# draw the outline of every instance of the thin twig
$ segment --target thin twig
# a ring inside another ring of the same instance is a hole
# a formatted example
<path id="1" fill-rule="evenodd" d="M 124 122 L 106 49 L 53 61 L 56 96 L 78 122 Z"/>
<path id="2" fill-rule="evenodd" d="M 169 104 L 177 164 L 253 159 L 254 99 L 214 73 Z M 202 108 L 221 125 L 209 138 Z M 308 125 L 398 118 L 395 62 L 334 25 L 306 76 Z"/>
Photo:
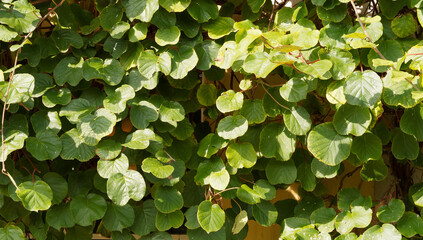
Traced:
<path id="1" fill-rule="evenodd" d="M 238 189 L 241 187 L 232 187 L 221 191 L 214 194 L 213 193 L 213 197 L 217 195 L 219 195 L 224 192 L 232 190 Z"/>
<path id="2" fill-rule="evenodd" d="M 262 81 L 260 81 L 261 84 L 264 90 L 277 104 L 285 109 L 289 111 L 291 111 L 289 108 L 281 104 L 268 92 L 264 86 Z"/>
<path id="3" fill-rule="evenodd" d="M 272 8 L 272 10 L 269 20 L 268 27 L 268 31 L 270 30 L 271 24 L 273 19 L 274 13 L 276 6 L 277 0 L 274 0 Z"/>
<path id="4" fill-rule="evenodd" d="M 364 33 L 367 37 L 369 41 L 370 42 L 374 44 L 370 36 L 366 30 L 361 20 L 355 4 L 354 1 L 355 0 L 350 0 L 350 2 L 353 8 L 357 18 L 357 20 L 359 23 Z M 387 60 L 379 50 L 376 46 L 373 49 L 382 59 Z"/>

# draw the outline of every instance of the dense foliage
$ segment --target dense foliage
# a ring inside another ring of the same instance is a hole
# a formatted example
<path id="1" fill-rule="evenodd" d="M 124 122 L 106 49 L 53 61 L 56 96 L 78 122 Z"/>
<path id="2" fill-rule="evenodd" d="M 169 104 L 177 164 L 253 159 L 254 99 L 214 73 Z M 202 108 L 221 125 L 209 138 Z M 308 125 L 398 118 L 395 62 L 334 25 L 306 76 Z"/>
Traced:
<path id="1" fill-rule="evenodd" d="M 287 1 L 253 0 L 110 0 L 52 1 L 2 0 L 0 4 L 0 41 L 1 53 L 0 96 L 2 100 L 2 173 L 0 177 L 0 240 L 38 239 L 90 239 L 93 232 L 121 240 L 132 239 L 134 234 L 146 239 L 171 239 L 170 233 L 186 233 L 190 239 L 244 239 L 248 231 L 247 220 L 253 220 L 263 226 L 282 225 L 280 239 L 397 239 L 423 236 L 423 222 L 420 211 L 423 206 L 423 183 L 415 181 L 412 174 L 423 165 L 420 147 L 423 140 L 423 81 L 420 73 L 423 68 L 423 45 L 420 41 L 423 21 L 423 0 L 307 0 L 287 8 Z M 358 172 L 364 181 L 381 181 L 389 175 L 393 182 L 381 200 L 363 196 L 357 188 L 341 188 L 350 175 Z M 277 189 L 285 189 L 295 182 L 299 184 L 300 201 L 289 199 L 273 202 Z M 321 179 L 339 179 L 339 191 L 335 196 L 328 193 Z M 223 207 L 223 198 L 231 201 L 231 208 Z M 345 172 L 347 164 L 355 166 L 352 172 Z"/>

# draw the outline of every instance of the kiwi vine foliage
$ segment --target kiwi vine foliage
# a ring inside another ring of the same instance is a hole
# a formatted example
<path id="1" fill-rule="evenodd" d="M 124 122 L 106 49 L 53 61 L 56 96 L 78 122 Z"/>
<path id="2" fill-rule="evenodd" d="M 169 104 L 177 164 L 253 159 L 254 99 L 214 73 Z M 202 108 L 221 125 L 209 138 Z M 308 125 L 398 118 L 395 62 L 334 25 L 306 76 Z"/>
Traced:
<path id="1" fill-rule="evenodd" d="M 423 0 L 306 0 L 287 6 L 288 1 L 252 0 L 110 0 L 52 1 L 2 0 L 0 4 L 0 97 L 2 101 L 2 173 L 0 177 L 0 240 L 38 239 L 91 239 L 93 232 L 119 240 L 142 239 L 171 239 L 171 233 L 187 234 L 190 239 L 244 239 L 248 232 L 247 220 L 253 220 L 266 228 L 278 223 L 282 228 L 279 239 L 411 239 L 423 236 L 423 183 L 416 177 L 423 167 L 421 148 L 423 137 L 423 83 L 420 73 L 423 67 L 423 45 L 420 41 L 423 21 Z M 359 173 L 363 181 L 382 181 L 389 175 L 392 184 L 381 199 L 363 196 L 358 188 L 342 188 L 343 183 L 354 173 Z M 273 202 L 277 189 L 284 189 L 298 182 L 301 200 L 287 199 Z M 321 179 L 340 181 L 339 191 L 334 195 L 329 194 Z M 232 208 L 224 208 L 222 199 L 230 199 Z M 345 173 L 345 164 L 354 166 L 353 171 Z"/>

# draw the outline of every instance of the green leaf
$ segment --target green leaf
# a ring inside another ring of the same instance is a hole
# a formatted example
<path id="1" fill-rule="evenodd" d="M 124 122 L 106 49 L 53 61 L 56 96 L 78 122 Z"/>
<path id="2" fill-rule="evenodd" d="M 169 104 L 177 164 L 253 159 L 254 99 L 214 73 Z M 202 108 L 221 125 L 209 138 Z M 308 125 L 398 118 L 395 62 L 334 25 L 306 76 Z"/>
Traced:
<path id="1" fill-rule="evenodd" d="M 255 220 L 261 225 L 267 227 L 269 227 L 275 223 L 277 219 L 278 213 L 278 212 L 275 206 L 268 201 L 263 201 L 259 203 L 252 206 L 252 214 Z"/>
<path id="2" fill-rule="evenodd" d="M 345 99 L 344 88 L 344 81 L 335 81 L 330 84 L 329 85 L 326 90 L 326 98 L 328 101 L 329 102 L 333 104 L 344 104 L 348 101 Z"/>
<path id="3" fill-rule="evenodd" d="M 178 43 L 180 35 L 180 31 L 178 27 L 174 26 L 173 26 L 169 28 L 159 28 L 156 33 L 155 36 L 155 40 L 156 42 L 159 46 L 174 45 Z"/>
<path id="4" fill-rule="evenodd" d="M 83 63 L 83 58 L 77 59 L 79 58 L 71 57 L 66 57 L 61 60 L 55 67 L 53 72 L 55 81 L 58 85 L 63 86 L 65 83 L 69 83 L 71 86 L 75 86 L 79 84 L 79 83 L 83 78 L 83 73 L 82 69 Z"/>
<path id="5" fill-rule="evenodd" d="M 260 134 L 260 150 L 263 155 L 267 158 L 277 158 L 275 159 L 286 161 L 290 159 L 295 149 L 296 140 L 296 136 L 289 131 L 285 125 L 276 123 L 270 123 L 264 127 Z"/>
<path id="6" fill-rule="evenodd" d="M 363 201 L 364 196 L 361 195 L 360 191 L 356 188 L 345 188 L 340 191 L 339 192 L 337 196 L 338 198 L 338 208 L 341 210 L 349 210 L 352 205 L 352 203 L 357 202 Z"/>
<path id="7" fill-rule="evenodd" d="M 9 91 L 8 88 L 9 82 L 4 81 L 0 82 L 0 93 L 2 101 L 4 102 L 6 93 L 8 90 L 7 100 L 7 103 L 10 104 L 16 103 L 25 102 L 29 100 L 34 90 L 34 83 L 35 79 L 31 74 L 23 73 L 18 73 L 13 76 L 13 80 L 10 84 Z"/>
<path id="8" fill-rule="evenodd" d="M 84 143 L 79 137 L 79 136 L 78 132 L 76 128 L 74 128 L 70 130 L 61 135 L 60 139 L 62 143 L 62 151 L 60 154 L 61 158 L 68 160 L 78 159 L 80 161 L 84 162 L 90 160 L 95 154 L 95 148 L 94 146 L 90 146 Z"/>
<path id="9" fill-rule="evenodd" d="M 380 221 L 384 223 L 386 223 L 397 222 L 402 216 L 404 214 L 405 208 L 404 202 L 398 199 L 393 199 L 387 204 L 389 205 L 384 205 L 379 208 L 377 212 L 377 216 Z"/>
<path id="10" fill-rule="evenodd" d="M 306 109 L 300 106 L 295 106 L 293 107 L 292 107 L 290 112 L 284 112 L 283 114 L 284 122 L 286 126 L 289 131 L 290 132 L 296 135 L 306 135 L 311 128 L 311 124 L 312 124 L 310 116 Z"/>
<path id="11" fill-rule="evenodd" d="M 89 114 L 95 109 L 95 105 L 91 103 L 87 100 L 82 98 L 78 98 L 70 101 L 70 103 L 62 107 L 59 113 L 59 116 L 65 116 L 71 123 L 76 124 L 80 121 L 81 118 Z"/>
<path id="12" fill-rule="evenodd" d="M 226 157 L 229 164 L 231 166 L 234 168 L 250 168 L 254 166 L 257 160 L 257 156 L 255 151 L 254 148 L 251 143 L 233 143 L 228 146 L 228 147 L 226 151 Z"/>
<path id="13" fill-rule="evenodd" d="M 83 39 L 76 31 L 69 29 L 63 29 L 60 28 L 56 29 L 52 32 L 51 37 L 55 43 L 58 50 L 62 53 L 64 53 L 68 51 L 71 46 L 75 47 L 77 49 L 82 48 L 84 44 Z"/>
<path id="14" fill-rule="evenodd" d="M 211 0 L 191 0 L 191 3 L 187 9 L 188 12 L 191 16 L 193 18 L 199 22 L 199 23 L 203 23 L 208 21 L 210 19 L 216 19 L 218 16 L 219 12 L 217 5 Z"/>
<path id="15" fill-rule="evenodd" d="M 11 41 L 17 37 L 18 37 L 18 33 L 12 30 L 8 27 L 4 25 L 0 25 L 0 41 L 6 42 L 10 42 Z"/>
<path id="16" fill-rule="evenodd" d="M 110 32 L 110 36 L 116 39 L 121 39 L 126 32 L 130 29 L 130 24 L 126 22 L 122 21 L 116 23 L 112 28 Z M 116 57 L 116 55 L 112 55 L 115 57 Z M 124 42 L 126 42 L 125 40 Z"/>
<path id="17" fill-rule="evenodd" d="M 142 52 L 138 59 L 137 63 L 138 69 L 141 75 L 147 78 L 152 78 L 154 74 L 160 70 L 160 65 L 159 58 L 155 53 L 155 52 L 151 50 L 147 50 Z"/>
<path id="18" fill-rule="evenodd" d="M 220 112 L 225 113 L 230 112 L 241 109 L 243 104 L 243 99 L 244 97 L 242 93 L 240 92 L 235 93 L 233 90 L 229 90 L 225 92 L 224 92 L 217 98 L 216 102 L 216 106 Z"/>
<path id="19" fill-rule="evenodd" d="M 220 137 L 216 134 L 209 134 L 206 136 L 200 141 L 198 149 L 197 154 L 202 157 L 209 158 L 213 155 L 217 153 L 219 149 L 221 149 L 227 146 L 228 142 L 228 141 Z"/>
<path id="20" fill-rule="evenodd" d="M 316 158 L 313 158 L 311 165 L 311 170 L 316 177 L 319 178 L 333 178 L 337 176 L 338 171 L 340 167 L 340 165 L 330 166 L 320 161 Z"/>
<path id="21" fill-rule="evenodd" d="M 43 73 L 37 73 L 33 75 L 35 79 L 34 84 L 35 84 L 34 89 L 32 95 L 32 97 L 36 98 L 41 96 L 47 91 L 55 86 L 54 84 L 51 76 L 47 74 Z"/>
<path id="22" fill-rule="evenodd" d="M 377 160 L 381 158 L 382 156 L 382 142 L 379 137 L 371 133 L 365 133 L 365 134 L 359 137 L 354 138 L 353 141 L 352 145 L 351 152 L 354 153 L 361 162 L 366 162 L 370 160 Z"/>
<path id="23" fill-rule="evenodd" d="M 310 152 L 318 159 L 329 166 L 333 166 L 337 165 L 347 158 L 350 154 L 352 143 L 352 138 L 348 136 L 344 136 L 337 133 L 332 123 L 324 123 L 315 127 L 309 134 L 307 140 L 307 146 Z"/>
<path id="24" fill-rule="evenodd" d="M 230 139 L 235 139 L 239 137 L 244 135 L 248 129 L 248 124 L 247 119 L 240 115 L 236 115 L 238 116 L 228 116 L 224 118 L 219 122 L 216 130 L 219 136 L 225 139 L 232 140 Z"/>
<path id="25" fill-rule="evenodd" d="M 235 21 L 231 18 L 227 17 L 220 17 L 220 16 L 215 19 L 203 24 L 203 29 L 207 31 L 208 35 L 211 39 L 218 39 L 222 37 L 227 35 L 232 32 Z"/>
<path id="26" fill-rule="evenodd" d="M 196 94 L 199 103 L 202 105 L 207 106 L 211 106 L 215 104 L 216 103 L 217 95 L 217 88 L 212 84 L 201 84 L 197 91 L 197 96 Z"/>
<path id="27" fill-rule="evenodd" d="M 357 71 L 353 73 L 346 79 L 344 87 L 344 92 L 347 102 L 352 105 L 357 105 L 363 107 L 370 107 L 379 101 L 382 93 L 383 85 L 381 79 L 375 72 L 368 70 L 363 71 L 365 72 Z"/>
<path id="28" fill-rule="evenodd" d="M 28 128 L 27 121 L 25 116 L 20 114 L 14 114 L 5 122 L 4 129 L 4 146 L 1 147 L 5 150 L 1 161 L 5 161 L 10 153 L 16 150 L 23 148 L 25 139 L 29 138 L 28 137 Z"/>
<path id="29" fill-rule="evenodd" d="M 9 10 L 2 6 L 3 9 L 0 12 L 0 23 L 5 24 L 17 31 L 19 34 L 28 33 L 34 31 L 41 17 L 38 9 L 35 8 L 32 4 L 27 1 L 23 0 L 13 1 L 13 8 L 11 5 Z"/>
<path id="30" fill-rule="evenodd" d="M 66 105 L 70 103 L 71 99 L 71 91 L 67 88 L 62 88 L 58 90 L 54 89 L 52 89 L 48 90 L 42 97 L 42 102 L 46 107 L 51 108 L 52 108 L 58 104 L 61 105 Z"/>
<path id="31" fill-rule="evenodd" d="M 184 216 L 182 212 L 183 211 L 177 210 L 175 211 L 167 214 L 159 212 L 157 212 L 155 223 L 156 228 L 160 231 L 166 231 L 173 227 L 173 228 L 177 229 L 177 228 L 181 227 L 184 221 Z M 159 239 L 163 239 L 161 238 L 159 237 Z"/>
<path id="32" fill-rule="evenodd" d="M 125 72 L 120 64 L 117 60 L 113 59 L 102 59 L 95 57 L 85 60 L 83 66 L 83 75 L 86 80 L 97 79 L 101 79 L 105 81 L 105 83 L 111 86 L 114 86 L 120 83 Z"/>
<path id="33" fill-rule="evenodd" d="M 346 104 L 341 106 L 335 114 L 333 120 L 333 125 L 337 132 L 342 135 L 346 135 L 351 134 L 357 136 L 363 135 L 369 126 L 372 120 L 372 116 L 368 108 L 365 108 L 358 106 Z"/>
<path id="34" fill-rule="evenodd" d="M 97 171 L 100 176 L 107 179 L 118 173 L 125 173 L 129 166 L 129 162 L 127 157 L 126 155 L 122 153 L 120 157 L 113 160 L 99 160 L 97 163 Z"/>
<path id="35" fill-rule="evenodd" d="M 403 215 L 399 221 L 397 222 L 396 227 L 403 236 L 407 238 L 411 238 L 417 234 L 422 235 L 423 233 L 423 221 L 420 217 L 420 216 L 413 212 L 408 212 L 408 211 L 403 214 Z"/>
<path id="36" fill-rule="evenodd" d="M 225 190 L 228 185 L 230 180 L 230 176 L 227 170 L 226 171 L 225 165 L 220 157 L 214 156 L 211 159 L 201 162 L 198 167 L 197 172 L 194 179 L 196 183 L 201 183 L 201 185 L 209 185 L 213 188 L 217 190 Z"/>
<path id="37" fill-rule="evenodd" d="M 147 128 L 148 129 L 141 130 L 137 130 L 131 134 L 127 135 L 125 142 L 125 143 L 121 145 L 132 149 L 146 149 L 150 144 L 150 140 L 154 139 L 156 135 L 154 133 L 152 130 Z"/>
<path id="38" fill-rule="evenodd" d="M 313 225 L 310 225 L 310 223 L 309 219 L 297 217 L 291 217 L 284 219 L 282 225 L 282 231 L 280 237 L 282 239 L 290 237 L 293 239 L 295 239 L 297 235 L 300 231 L 304 229 L 313 228 Z"/>
<path id="39" fill-rule="evenodd" d="M 397 128 L 397 129 L 394 130 L 398 133 L 393 136 L 391 151 L 395 158 L 400 160 L 405 159 L 414 160 L 418 157 L 419 151 L 419 147 L 418 143 L 414 137 L 405 133 L 404 133 Z"/>
<path id="40" fill-rule="evenodd" d="M 392 30 L 395 34 L 396 35 L 401 38 L 404 38 L 414 33 L 417 29 L 417 22 L 413 16 L 412 14 L 408 13 L 394 18 L 391 23 L 391 28 Z"/>
<path id="41" fill-rule="evenodd" d="M 102 218 L 107 210 L 107 206 L 106 202 L 102 196 L 93 193 L 86 195 L 79 195 L 72 198 L 70 205 L 70 209 L 74 218 L 75 222 L 76 223 L 81 226 L 90 226 L 95 221 Z"/>
<path id="42" fill-rule="evenodd" d="M 185 140 L 191 137 L 194 131 L 194 129 L 190 122 L 186 117 L 185 119 L 177 123 L 177 127 L 169 133 L 174 137 L 179 140 Z"/>
<path id="43" fill-rule="evenodd" d="M 171 59 L 172 59 L 171 66 L 170 76 L 175 79 L 181 79 L 187 76 L 188 72 L 192 70 L 196 66 L 198 61 L 198 57 L 193 48 L 184 45 L 184 46 L 180 47 L 178 51 L 174 50 L 175 49 L 170 49 L 169 52 Z"/>
<path id="44" fill-rule="evenodd" d="M 301 62 L 302 63 L 294 63 L 294 65 L 298 70 L 314 77 L 314 78 L 318 78 L 324 80 L 328 79 L 332 76 L 329 70 L 332 68 L 332 62 L 328 60 L 321 60 L 316 62 L 309 64 Z"/>
<path id="45" fill-rule="evenodd" d="M 249 0 L 247 1 L 253 13 L 257 13 L 265 3 L 267 1 L 263 0 Z"/>
<path id="46" fill-rule="evenodd" d="M 126 102 L 131 99 L 135 97 L 135 93 L 134 89 L 130 86 L 126 84 L 125 84 L 115 89 L 115 91 L 108 95 L 103 101 L 104 108 L 114 113 L 119 113 L 123 112 L 126 108 Z"/>
<path id="47" fill-rule="evenodd" d="M 400 123 L 400 127 L 403 132 L 414 136 L 419 141 L 423 141 L 423 106 L 420 104 L 415 107 L 409 109 L 405 109 L 404 113 L 401 118 Z"/>
<path id="48" fill-rule="evenodd" d="M 323 7 L 317 7 L 317 12 L 318 16 L 321 20 L 333 22 L 340 22 L 344 19 L 347 14 L 347 8 L 348 10 L 347 4 L 342 4 L 341 2 L 341 5 L 339 5 L 331 9 L 326 9 Z"/>
<path id="49" fill-rule="evenodd" d="M 161 104 L 159 111 L 159 117 L 162 122 L 173 123 L 181 121 L 185 118 L 185 111 L 183 107 L 179 102 L 171 101 L 166 101 Z"/>
<path id="50" fill-rule="evenodd" d="M 388 173 L 388 168 L 385 164 L 383 159 L 382 158 L 377 160 L 369 161 L 363 165 L 363 167 L 360 172 L 361 177 L 366 181 L 381 181 L 387 177 Z"/>
<path id="51" fill-rule="evenodd" d="M 160 178 L 165 178 L 170 177 L 174 170 L 173 166 L 166 164 L 165 165 L 156 159 L 154 158 L 145 158 L 142 163 L 142 170 L 147 173 L 152 173 L 155 177 Z"/>
<path id="52" fill-rule="evenodd" d="M 125 9 L 126 16 L 132 21 L 135 19 L 138 19 L 144 22 L 150 22 L 154 14 L 159 8 L 159 0 L 141 0 L 143 1 L 135 0 L 125 0 L 121 2 Z"/>
<path id="53" fill-rule="evenodd" d="M 103 29 L 107 30 L 111 30 L 113 26 L 117 23 L 122 19 L 123 13 L 122 5 L 118 4 L 111 4 L 104 8 L 100 13 L 100 23 Z"/>
<path id="54" fill-rule="evenodd" d="M 160 6 L 161 6 L 167 10 L 169 12 L 181 12 L 185 10 L 190 4 L 191 0 L 159 0 Z"/>
<path id="55" fill-rule="evenodd" d="M 246 58 L 242 67 L 246 72 L 255 74 L 257 78 L 264 78 L 268 76 L 274 69 L 280 65 L 281 64 L 271 61 L 271 56 L 264 52 L 254 52 L 256 53 L 249 54 Z"/>
<path id="56" fill-rule="evenodd" d="M 381 226 L 373 226 L 365 231 L 362 236 L 363 236 L 363 239 L 385 239 L 400 240 L 402 239 L 401 234 L 393 225 L 389 224 L 384 224 L 380 227 Z"/>
<path id="57" fill-rule="evenodd" d="M 160 212 L 165 213 L 170 213 L 180 209 L 183 207 L 183 199 L 181 193 L 175 188 L 173 187 L 161 186 L 156 190 L 155 195 L 154 202 L 156 207 Z"/>
<path id="58" fill-rule="evenodd" d="M 274 185 L 277 184 L 290 184 L 294 182 L 296 180 L 297 176 L 297 169 L 293 161 L 292 160 L 286 161 L 284 161 L 270 160 L 265 169 L 266 176 L 270 183 Z"/>
<path id="59" fill-rule="evenodd" d="M 196 229 L 200 227 L 200 225 L 197 218 L 198 206 L 199 205 L 196 205 L 191 207 L 184 213 L 185 217 L 187 220 L 185 224 L 185 226 L 189 229 Z"/>
<path id="60" fill-rule="evenodd" d="M 120 39 L 116 39 L 112 37 L 108 37 L 104 43 L 103 49 L 105 50 L 103 51 L 109 52 L 112 57 L 116 59 L 122 56 L 128 49 L 128 43 L 126 40 Z"/>
<path id="61" fill-rule="evenodd" d="M 405 108 L 409 108 L 413 107 L 419 103 L 422 98 L 421 96 L 415 97 L 412 92 L 416 92 L 416 88 L 420 90 L 418 80 L 419 82 L 419 78 L 407 73 L 394 70 L 389 70 L 386 75 L 383 79 L 383 98 L 384 102 L 388 105 L 395 106 L 402 106 Z"/>
<path id="62" fill-rule="evenodd" d="M 99 157 L 100 159 L 107 160 L 113 159 L 117 157 L 121 152 L 121 144 L 111 139 L 107 139 L 102 141 L 96 146 L 96 153 Z"/>
<path id="63" fill-rule="evenodd" d="M 341 23 L 336 23 L 330 22 L 330 23 L 324 26 L 320 31 L 319 41 L 322 46 L 332 49 L 334 48 L 345 49 L 346 45 L 346 44 L 345 40 L 341 37 L 344 35 L 348 32 L 348 28 L 345 24 Z"/>
<path id="64" fill-rule="evenodd" d="M 276 190 L 274 186 L 272 185 L 267 181 L 263 179 L 259 179 L 253 186 L 253 190 L 259 194 L 262 199 L 270 201 L 271 200 L 275 198 L 276 194 Z"/>
<path id="65" fill-rule="evenodd" d="M 393 65 L 400 59 L 404 56 L 404 50 L 403 50 L 401 45 L 398 41 L 392 40 L 384 40 L 386 41 L 381 41 L 378 45 L 378 49 L 386 59 L 383 59 L 373 50 L 370 51 L 367 57 L 369 63 L 373 70 L 377 72 L 385 72 L 389 70 L 390 66 L 386 66 L 385 64 Z M 378 62 L 379 62 L 382 61 L 383 65 L 381 66 L 377 66 Z"/>
<path id="66" fill-rule="evenodd" d="M 368 208 L 365 208 L 361 206 L 355 206 L 353 207 L 352 207 L 351 211 L 344 211 L 339 214 L 336 218 L 336 222 L 335 223 L 336 229 L 340 234 L 344 234 L 348 233 L 354 228 L 362 228 L 366 227 L 370 224 L 372 217 L 372 210 Z"/>
<path id="67" fill-rule="evenodd" d="M 148 25 L 145 23 L 136 23 L 129 31 L 128 33 L 128 37 L 130 42 L 137 42 L 143 40 L 147 37 L 147 33 L 148 29 L 147 30 Z"/>
<path id="68" fill-rule="evenodd" d="M 131 122 L 135 128 L 139 129 L 143 129 L 147 128 L 150 123 L 155 121 L 158 119 L 159 115 L 158 110 L 154 105 L 147 101 L 141 101 L 137 103 L 132 103 L 130 113 L 130 118 Z"/>
<path id="69" fill-rule="evenodd" d="M 322 232 L 327 232 L 329 233 L 333 231 L 335 222 L 336 212 L 333 208 L 327 208 L 323 207 L 313 211 L 313 212 L 310 217 L 312 223 L 317 225 L 318 226 L 318 230 Z"/>
<path id="70" fill-rule="evenodd" d="M 26 148 L 36 159 L 41 161 L 46 160 L 52 160 L 59 156 L 62 149 L 62 143 L 56 133 L 53 130 L 48 129 L 36 132 L 36 137 L 31 137 L 26 140 Z"/>
<path id="71" fill-rule="evenodd" d="M 288 111 L 288 109 L 296 105 L 295 103 L 291 103 L 284 100 L 281 96 L 279 91 L 279 87 L 270 88 L 264 87 L 268 90 L 267 91 L 263 98 L 263 106 L 267 115 L 271 117 L 275 117 Z"/>
<path id="72" fill-rule="evenodd" d="M 97 145 L 100 140 L 104 137 L 112 133 L 114 127 L 116 123 L 116 115 L 106 109 L 102 108 L 97 110 L 94 114 L 87 115 L 82 118 L 77 124 L 77 129 L 79 133 L 79 137 L 80 137 L 82 141 L 88 145 L 93 146 Z"/>
<path id="73" fill-rule="evenodd" d="M 0 238 L 4 240 L 24 240 L 26 239 L 24 234 L 22 230 L 17 226 L 13 225 L 7 225 L 3 228 L 0 228 Z"/>
<path id="74" fill-rule="evenodd" d="M 25 208 L 30 211 L 34 211 L 45 210 L 49 209 L 51 205 L 51 201 L 53 200 L 53 193 L 49 185 L 45 182 L 41 180 L 34 181 L 36 182 L 27 181 L 20 184 L 18 189 L 16 190 L 16 194 L 22 202 Z"/>
<path id="75" fill-rule="evenodd" d="M 351 74 L 352 74 L 356 66 L 351 53 L 346 51 L 336 49 L 332 49 L 332 50 L 324 52 L 325 51 L 319 51 L 319 55 L 322 59 L 326 59 L 331 61 L 333 65 L 331 69 L 330 68 L 330 72 L 332 75 L 333 79 L 338 80 L 342 80 L 349 76 Z"/>
<path id="76" fill-rule="evenodd" d="M 131 206 L 127 204 L 123 206 L 116 205 L 112 203 L 108 203 L 106 212 L 103 218 L 102 222 L 105 228 L 110 231 L 117 231 L 121 232 L 124 228 L 130 227 L 134 222 L 135 217 L 134 210 Z"/>
<path id="77" fill-rule="evenodd" d="M 59 203 L 67 196 L 68 192 L 68 186 L 67 182 L 62 176 L 57 173 L 53 172 L 47 172 L 43 177 L 44 181 L 49 185 L 53 193 L 53 197 L 52 204 L 57 204 Z"/>
<path id="78" fill-rule="evenodd" d="M 409 188 L 409 192 L 408 194 L 410 199 L 415 205 L 420 207 L 423 206 L 423 191 L 422 184 L 420 183 L 418 183 L 413 185 Z"/>
<path id="79" fill-rule="evenodd" d="M 286 101 L 291 102 L 298 102 L 302 100 L 306 99 L 309 86 L 308 85 L 306 81 L 305 81 L 301 78 L 292 78 L 281 87 L 280 88 L 280 94 Z"/>
<path id="80" fill-rule="evenodd" d="M 225 222 L 225 213 L 220 207 L 218 204 L 212 204 L 210 201 L 206 200 L 202 202 L 201 202 L 199 206 L 198 207 L 197 217 L 200 225 L 207 233 L 214 232 L 215 232 L 222 228 Z"/>
<path id="81" fill-rule="evenodd" d="M 239 212 L 239 214 L 235 217 L 234 224 L 232 230 L 232 234 L 237 234 L 244 228 L 248 221 L 248 216 L 246 211 L 244 210 L 243 210 Z"/>
<path id="82" fill-rule="evenodd" d="M 46 223 L 57 230 L 60 231 L 61 228 L 70 228 L 74 226 L 75 226 L 75 222 L 74 218 L 70 209 L 70 203 L 59 203 L 61 204 L 54 205 L 49 208 L 46 215 Z"/>
<path id="83" fill-rule="evenodd" d="M 247 99 L 243 104 L 240 112 L 242 116 L 244 116 L 247 120 L 249 124 L 256 124 L 264 122 L 266 118 L 266 114 L 264 110 L 262 100 L 258 99 L 257 100 L 253 100 Z"/>
<path id="84" fill-rule="evenodd" d="M 113 175 L 108 179 L 107 184 L 107 194 L 110 199 L 116 204 L 122 206 L 124 205 L 131 199 L 135 201 L 140 201 L 144 197 L 146 189 L 146 185 L 144 179 L 140 173 L 136 171 L 132 170 L 128 170 L 122 173 L 117 173 Z"/>
<path id="85" fill-rule="evenodd" d="M 146 235 L 156 230 L 155 224 L 156 223 L 152 220 L 155 219 L 157 214 L 157 210 L 154 204 L 153 200 L 149 199 L 149 200 L 144 201 L 141 207 L 139 207 L 135 208 L 135 218 L 134 223 L 130 228 L 134 233 L 139 235 L 142 236 Z"/>

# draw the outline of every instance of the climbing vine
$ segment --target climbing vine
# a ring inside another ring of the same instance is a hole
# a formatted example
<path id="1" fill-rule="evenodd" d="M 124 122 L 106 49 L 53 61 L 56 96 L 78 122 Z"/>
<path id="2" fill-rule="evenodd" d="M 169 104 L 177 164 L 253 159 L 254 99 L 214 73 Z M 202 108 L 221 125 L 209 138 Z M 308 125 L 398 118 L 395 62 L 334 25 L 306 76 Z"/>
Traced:
<path id="1" fill-rule="evenodd" d="M 143 239 L 171 239 L 171 233 L 186 233 L 190 239 L 244 239 L 248 232 L 248 221 L 252 220 L 265 227 L 281 225 L 280 239 L 406 239 L 423 237 L 423 183 L 421 179 L 423 160 L 421 149 L 423 138 L 423 82 L 420 74 L 423 64 L 422 26 L 423 22 L 423 0 L 307 0 L 296 3 L 284 0 L 233 0 L 223 1 L 201 0 L 70 0 L 54 1 L 2 0 L 0 4 L 0 77 L 2 164 L 0 179 L 0 240 L 38 239 L 91 239 L 93 232 L 118 240 Z M 387 187 L 380 198 L 363 195 L 359 185 L 355 188 L 344 187 L 354 174 L 359 175 L 362 182 L 384 182 Z M 298 187 L 298 199 L 277 200 L 277 192 Z M 332 194 L 326 186 L 336 184 L 338 190 Z"/>

